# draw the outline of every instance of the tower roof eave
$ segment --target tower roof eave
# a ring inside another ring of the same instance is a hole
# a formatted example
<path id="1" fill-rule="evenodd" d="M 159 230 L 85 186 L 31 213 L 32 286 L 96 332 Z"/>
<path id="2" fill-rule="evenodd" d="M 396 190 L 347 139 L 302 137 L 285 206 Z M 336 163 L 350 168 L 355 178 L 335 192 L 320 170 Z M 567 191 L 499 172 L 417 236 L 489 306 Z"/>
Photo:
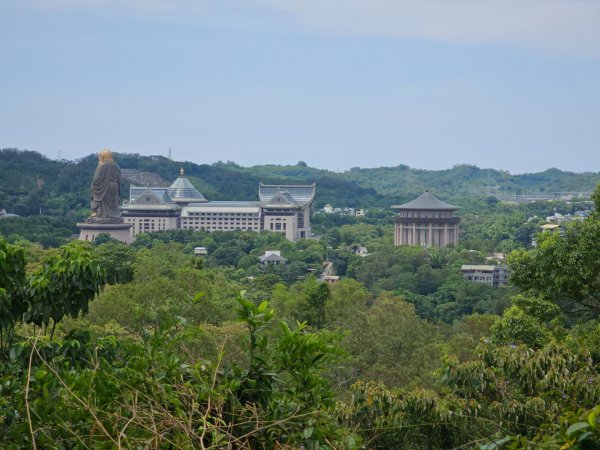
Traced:
<path id="1" fill-rule="evenodd" d="M 400 205 L 392 205 L 390 209 L 401 210 L 439 210 L 454 211 L 460 209 L 460 207 L 449 204 L 438 199 L 429 192 L 429 191 L 428 190 L 415 199 L 407 203 Z"/>

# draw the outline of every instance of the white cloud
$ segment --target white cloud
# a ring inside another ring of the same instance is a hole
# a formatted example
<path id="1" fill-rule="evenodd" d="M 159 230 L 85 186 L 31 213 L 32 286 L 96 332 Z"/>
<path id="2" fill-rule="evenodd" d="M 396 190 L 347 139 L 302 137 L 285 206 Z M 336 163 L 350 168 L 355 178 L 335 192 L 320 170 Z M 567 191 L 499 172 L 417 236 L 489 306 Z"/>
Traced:
<path id="1" fill-rule="evenodd" d="M 25 0 L 26 3 L 36 8 L 43 9 L 104 9 L 128 11 L 145 14 L 182 13 L 193 11 L 197 12 L 202 9 L 203 5 L 214 2 L 209 1 L 179 0 Z"/>
<path id="2" fill-rule="evenodd" d="M 189 19 L 208 20 L 215 14 L 222 20 L 224 13 L 247 14 L 247 21 L 263 21 L 259 18 L 261 9 L 272 21 L 289 19 L 294 25 L 294 31 L 330 34 L 341 34 L 422 39 L 455 42 L 507 44 L 551 52 L 578 55 L 600 56 L 600 0 L 27 0 L 30 5 L 47 8 L 108 8 L 146 14 L 169 14 L 184 15 Z"/>
<path id="3" fill-rule="evenodd" d="M 600 55 L 600 1 L 595 0 L 361 0 L 259 0 L 272 7 L 283 10 L 320 31 L 327 32 L 460 42 L 509 44 L 555 52 L 574 54 Z"/>

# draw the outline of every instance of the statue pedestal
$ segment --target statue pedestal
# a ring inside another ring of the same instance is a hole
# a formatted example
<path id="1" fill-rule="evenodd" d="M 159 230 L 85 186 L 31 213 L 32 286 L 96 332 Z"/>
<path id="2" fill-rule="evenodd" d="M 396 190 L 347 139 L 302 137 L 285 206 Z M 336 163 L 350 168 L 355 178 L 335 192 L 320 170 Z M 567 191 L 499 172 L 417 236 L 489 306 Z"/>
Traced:
<path id="1" fill-rule="evenodd" d="M 77 223 L 77 226 L 80 230 L 79 240 L 94 242 L 97 236 L 102 233 L 107 233 L 114 239 L 130 245 L 134 240 L 130 232 L 130 230 L 134 224 L 119 223 L 113 224 L 91 223 Z"/>

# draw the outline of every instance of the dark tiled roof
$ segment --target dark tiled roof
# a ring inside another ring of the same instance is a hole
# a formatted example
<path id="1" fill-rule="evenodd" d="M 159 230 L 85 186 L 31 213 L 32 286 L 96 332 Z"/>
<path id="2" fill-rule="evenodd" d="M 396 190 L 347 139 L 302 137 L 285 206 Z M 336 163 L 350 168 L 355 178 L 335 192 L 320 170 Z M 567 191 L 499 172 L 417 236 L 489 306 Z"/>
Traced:
<path id="1" fill-rule="evenodd" d="M 391 208 L 401 210 L 458 210 L 459 207 L 446 203 L 433 196 L 428 190 L 415 199 L 407 203 L 400 205 L 392 205 Z"/>
<path id="2" fill-rule="evenodd" d="M 258 259 L 262 262 L 280 262 L 287 261 L 287 259 L 279 255 L 275 254 L 270 254 L 267 256 L 262 256 Z"/>

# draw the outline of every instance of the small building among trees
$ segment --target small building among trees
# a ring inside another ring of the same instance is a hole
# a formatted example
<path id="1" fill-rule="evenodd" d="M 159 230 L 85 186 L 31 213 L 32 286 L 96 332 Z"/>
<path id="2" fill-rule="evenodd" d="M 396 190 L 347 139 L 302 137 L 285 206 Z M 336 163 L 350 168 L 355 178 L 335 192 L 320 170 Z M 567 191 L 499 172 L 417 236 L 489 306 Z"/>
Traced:
<path id="1" fill-rule="evenodd" d="M 507 286 L 509 282 L 509 276 L 508 267 L 501 265 L 462 265 L 461 269 L 464 279 L 475 283 L 479 283 L 495 287 L 500 287 Z"/>
<path id="2" fill-rule="evenodd" d="M 264 265 L 272 265 L 285 264 L 287 260 L 286 258 L 282 257 L 280 251 L 274 251 L 265 251 L 264 255 L 259 257 L 260 262 Z"/>

